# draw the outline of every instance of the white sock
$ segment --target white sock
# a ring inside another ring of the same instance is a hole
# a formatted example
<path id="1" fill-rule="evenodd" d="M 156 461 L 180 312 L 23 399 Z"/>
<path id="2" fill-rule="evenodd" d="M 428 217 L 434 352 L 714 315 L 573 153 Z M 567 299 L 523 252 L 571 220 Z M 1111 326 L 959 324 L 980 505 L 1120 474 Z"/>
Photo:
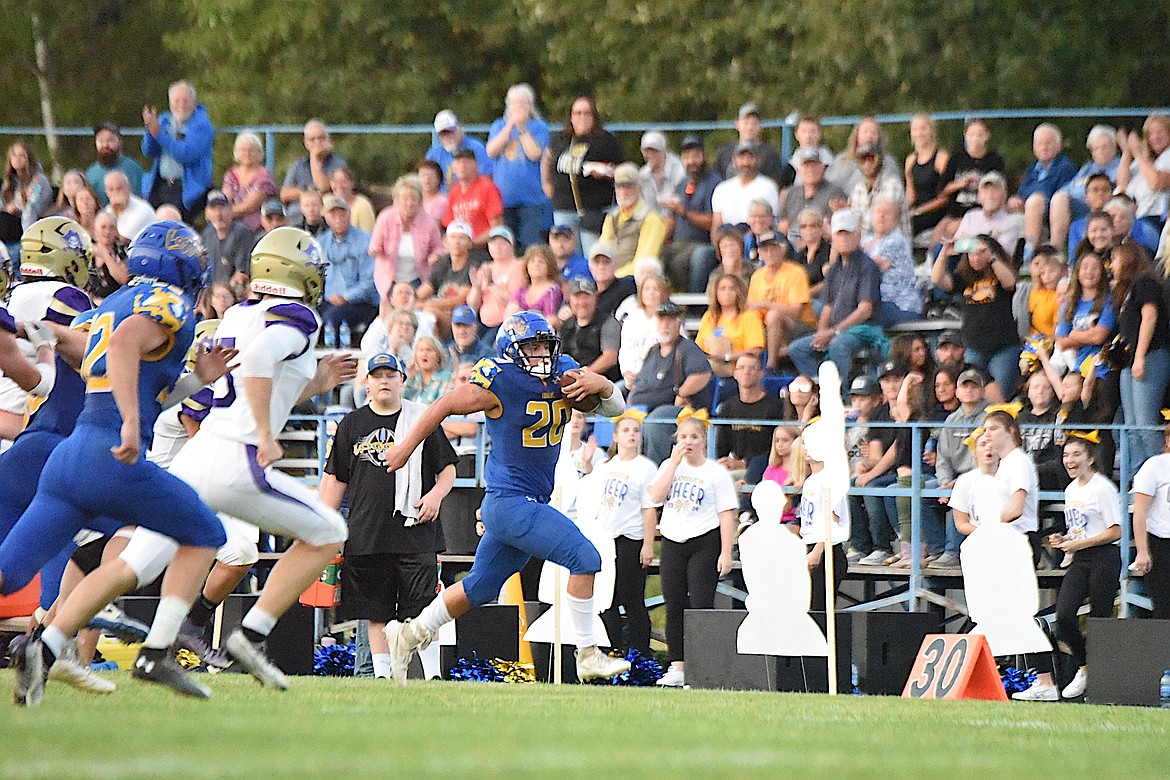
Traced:
<path id="1" fill-rule="evenodd" d="M 60 657 L 65 644 L 68 639 L 61 630 L 52 625 L 44 630 L 40 638 L 42 643 L 51 650 L 54 656 Z"/>
<path id="2" fill-rule="evenodd" d="M 440 644 L 436 641 L 430 644 L 426 649 L 420 649 L 418 653 L 422 666 L 424 679 L 429 680 L 440 676 Z"/>
<path id="3" fill-rule="evenodd" d="M 580 648 L 590 647 L 595 645 L 593 630 L 595 616 L 592 597 L 581 599 L 566 594 L 566 601 L 575 634 L 578 638 L 577 645 Z"/>
<path id="4" fill-rule="evenodd" d="M 246 628 L 266 637 L 270 634 L 276 623 L 278 618 L 261 609 L 257 606 L 253 606 L 244 618 L 241 624 L 242 628 Z"/>
<path id="5" fill-rule="evenodd" d="M 453 620 L 447 609 L 442 595 L 440 594 L 412 621 L 435 634 L 440 628 Z"/>
<path id="6" fill-rule="evenodd" d="M 152 649 L 165 649 L 170 647 L 175 641 L 183 620 L 189 612 L 191 604 L 181 598 L 173 596 L 166 596 L 161 599 L 149 633 L 145 641 L 145 647 Z"/>
<path id="7" fill-rule="evenodd" d="M 390 656 L 389 653 L 374 653 L 372 657 L 375 678 L 389 678 L 391 674 Z"/>

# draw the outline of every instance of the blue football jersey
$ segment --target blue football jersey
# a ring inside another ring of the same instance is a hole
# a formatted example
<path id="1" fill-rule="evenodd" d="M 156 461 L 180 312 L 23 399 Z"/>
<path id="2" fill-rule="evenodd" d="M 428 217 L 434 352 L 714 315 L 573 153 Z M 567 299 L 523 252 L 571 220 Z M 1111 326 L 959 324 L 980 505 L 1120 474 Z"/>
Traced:
<path id="1" fill-rule="evenodd" d="M 163 401 L 182 372 L 188 351 L 194 338 L 195 322 L 191 305 L 176 287 L 141 276 L 115 292 L 96 309 L 91 319 L 89 336 L 81 368 L 86 384 L 86 397 L 78 424 L 120 429 L 122 421 L 110 389 L 106 358 L 110 338 L 116 328 L 130 316 L 143 315 L 162 325 L 168 334 L 166 342 L 151 354 L 144 357 L 140 363 L 138 387 L 142 438 L 148 442 Z"/>
<path id="2" fill-rule="evenodd" d="M 561 442 L 571 411 L 563 397 L 559 381 L 561 374 L 578 367 L 577 362 L 568 356 L 561 356 L 557 369 L 549 380 L 543 381 L 529 374 L 510 360 L 501 358 L 483 358 L 474 367 L 470 382 L 494 394 L 500 405 L 494 416 L 488 415 L 485 429 L 493 444 L 486 466 L 487 491 L 530 496 L 546 504 L 553 492 L 555 464 L 559 456 Z"/>
<path id="3" fill-rule="evenodd" d="M 41 398 L 29 397 L 26 412 L 25 431 L 37 431 L 55 433 L 65 437 L 72 432 L 83 405 L 85 393 L 85 380 L 58 355 L 55 359 L 55 381 L 48 396 Z M 55 293 L 44 319 L 61 324 L 69 325 L 72 329 L 88 333 L 92 310 L 89 298 L 81 291 L 71 287 L 63 287 Z"/>
<path id="4" fill-rule="evenodd" d="M 12 316 L 4 306 L 0 306 L 0 328 L 10 333 L 15 334 L 17 331 L 17 327 L 14 319 Z"/>

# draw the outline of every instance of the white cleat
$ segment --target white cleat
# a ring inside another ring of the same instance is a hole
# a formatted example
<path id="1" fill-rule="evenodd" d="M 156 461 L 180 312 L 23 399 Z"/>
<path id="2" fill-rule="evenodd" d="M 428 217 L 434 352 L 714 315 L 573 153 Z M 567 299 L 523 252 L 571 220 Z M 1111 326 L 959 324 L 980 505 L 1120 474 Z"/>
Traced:
<path id="1" fill-rule="evenodd" d="M 285 675 L 265 653 L 261 646 L 248 640 L 242 630 L 237 629 L 226 639 L 225 648 L 229 655 L 265 687 L 271 687 L 282 691 L 287 690 L 289 686 Z"/>
<path id="2" fill-rule="evenodd" d="M 87 665 L 81 662 L 75 640 L 71 639 L 65 643 L 61 654 L 50 669 L 48 675 L 49 679 L 64 683 L 76 689 L 96 693 L 107 694 L 113 692 L 117 686 L 111 681 L 99 676 Z"/>
<path id="3" fill-rule="evenodd" d="M 603 653 L 595 646 L 577 649 L 575 654 L 576 658 L 576 669 L 578 680 L 584 682 L 595 679 L 609 679 L 629 671 L 631 667 L 630 663 L 626 660 L 609 656 Z"/>
<path id="4" fill-rule="evenodd" d="M 412 620 L 408 619 L 402 622 L 390 621 L 383 630 L 389 647 L 390 663 L 392 676 L 400 686 L 406 685 L 409 662 L 416 651 L 427 648 L 433 640 L 433 633 Z"/>
<path id="5" fill-rule="evenodd" d="M 685 678 L 683 670 L 676 667 L 672 666 L 665 673 L 656 683 L 657 686 L 662 687 L 683 688 L 685 685 Z"/>
<path id="6" fill-rule="evenodd" d="M 1025 701 L 1035 701 L 1054 702 L 1059 701 L 1060 696 L 1057 688 L 1053 685 L 1044 685 L 1037 682 L 1024 691 L 1013 693 L 1011 698 L 1014 700 Z"/>

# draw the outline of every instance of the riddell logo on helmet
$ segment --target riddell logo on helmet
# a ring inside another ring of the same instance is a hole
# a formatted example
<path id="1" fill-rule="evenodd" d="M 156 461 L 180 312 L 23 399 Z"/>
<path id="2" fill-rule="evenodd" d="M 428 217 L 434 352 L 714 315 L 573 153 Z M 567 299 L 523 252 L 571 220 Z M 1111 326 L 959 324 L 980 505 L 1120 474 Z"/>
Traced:
<path id="1" fill-rule="evenodd" d="M 251 285 L 254 292 L 280 295 L 287 295 L 290 289 L 288 286 L 275 284 L 259 280 L 254 280 Z"/>

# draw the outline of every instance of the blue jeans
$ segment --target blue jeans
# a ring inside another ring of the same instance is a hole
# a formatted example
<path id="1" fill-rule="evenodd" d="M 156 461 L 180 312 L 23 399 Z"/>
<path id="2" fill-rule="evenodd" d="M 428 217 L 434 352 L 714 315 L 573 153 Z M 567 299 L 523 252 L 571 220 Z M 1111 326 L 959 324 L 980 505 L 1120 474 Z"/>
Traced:
<path id="1" fill-rule="evenodd" d="M 890 301 L 881 301 L 876 313 L 874 320 L 879 324 L 886 327 L 911 321 L 921 318 L 922 314 L 903 310 Z"/>
<path id="2" fill-rule="evenodd" d="M 549 230 L 553 223 L 551 204 L 547 203 L 542 204 L 505 207 L 504 212 L 505 223 L 512 231 L 516 239 L 516 254 L 520 255 L 529 246 L 536 244 L 543 243 L 545 239 L 543 234 Z"/>
<path id="3" fill-rule="evenodd" d="M 832 361 L 837 367 L 842 380 L 842 388 L 847 392 L 849 376 L 853 357 L 863 346 L 861 339 L 850 333 L 844 332 L 832 338 L 825 351 L 815 350 L 812 345 L 814 334 L 803 336 L 791 342 L 789 349 L 790 358 L 800 373 L 810 377 L 817 377 L 820 363 L 825 359 Z"/>
<path id="4" fill-rule="evenodd" d="M 899 530 L 897 504 L 894 496 L 875 496 L 867 495 L 862 497 L 864 506 L 868 516 L 870 533 L 875 549 L 892 549 Z M 866 488 L 880 488 L 892 486 L 897 482 L 896 472 L 887 472 L 876 477 L 867 483 Z M 909 542 L 909 538 L 903 541 Z"/>
<path id="5" fill-rule="evenodd" d="M 554 210 L 553 215 L 553 225 L 569 225 L 578 236 L 579 245 L 583 255 L 588 259 L 590 249 L 599 238 L 599 234 L 589 231 L 583 231 L 581 227 L 580 216 L 575 210 Z"/>
<path id="6" fill-rule="evenodd" d="M 1131 368 L 1123 369 L 1120 376 L 1120 389 L 1123 417 L 1125 425 L 1159 426 L 1161 402 L 1167 382 L 1170 378 L 1170 351 L 1164 348 L 1150 351 L 1146 357 L 1144 378 L 1140 380 L 1134 379 Z M 1135 471 L 1149 458 L 1160 453 L 1162 448 L 1162 434 L 1158 431 L 1135 431 L 1128 433 L 1129 439 L 1131 468 Z"/>
<path id="7" fill-rule="evenodd" d="M 367 327 L 378 315 L 378 305 L 365 303 L 349 303 L 338 306 L 322 301 L 320 308 L 326 346 L 359 347 L 361 337 Z M 351 332 L 350 344 L 340 344 L 339 330 L 343 322 L 348 324 Z"/>
<path id="8" fill-rule="evenodd" d="M 676 425 L 672 424 L 683 409 L 672 405 L 664 405 L 656 408 L 647 415 L 648 419 L 665 421 L 661 424 L 648 424 L 643 427 L 644 454 L 657 465 L 669 458 L 672 450 L 672 437 L 676 429 Z"/>
<path id="9" fill-rule="evenodd" d="M 1019 369 L 1020 346 L 1013 344 L 1001 348 L 997 351 L 989 355 L 972 348 L 968 347 L 965 354 L 966 361 L 975 367 L 986 370 L 999 387 L 1004 398 L 1009 400 L 1014 397 L 1018 389 L 1021 377 Z"/>

